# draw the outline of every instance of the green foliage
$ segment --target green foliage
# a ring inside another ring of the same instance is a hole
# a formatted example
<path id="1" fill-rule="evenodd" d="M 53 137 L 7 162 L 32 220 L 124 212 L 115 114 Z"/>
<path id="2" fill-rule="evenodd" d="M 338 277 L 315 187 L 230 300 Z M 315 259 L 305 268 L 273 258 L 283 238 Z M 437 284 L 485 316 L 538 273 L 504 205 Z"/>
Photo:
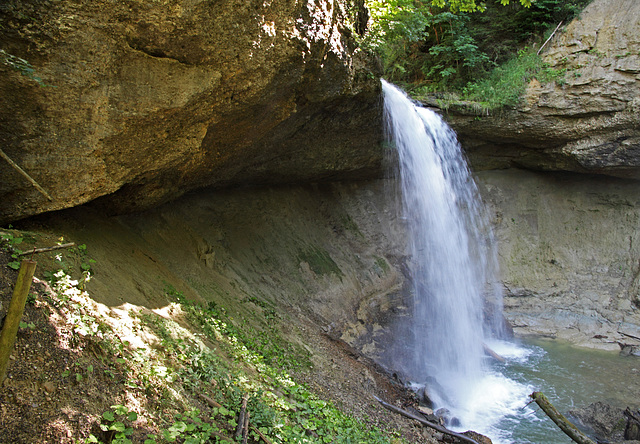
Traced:
<path id="1" fill-rule="evenodd" d="M 482 80 L 490 78 L 494 81 L 498 75 L 514 70 L 514 62 L 533 63 L 533 60 L 516 57 L 518 50 L 542 41 L 544 34 L 557 25 L 563 19 L 565 23 L 572 19 L 590 0 L 546 0 L 510 2 L 506 0 L 490 0 L 485 3 L 477 3 L 473 0 L 448 1 L 444 0 L 423 1 L 405 0 L 369 1 L 367 4 L 371 11 L 371 28 L 362 45 L 376 52 L 382 60 L 385 77 L 409 90 L 416 90 L 421 94 L 437 92 L 453 92 L 464 95 L 466 90 L 476 97 L 483 89 L 478 87 Z M 480 100 L 495 105 L 499 97 L 504 97 L 503 105 L 514 104 L 513 94 L 507 94 L 504 90 L 499 94 L 492 93 Z M 513 91 L 522 92 L 526 82 L 517 85 Z M 498 68 L 505 62 L 510 62 L 510 67 Z M 524 66 L 522 70 L 531 71 L 530 66 Z M 515 74 L 525 81 L 526 76 Z"/>
<path id="2" fill-rule="evenodd" d="M 34 323 L 32 322 L 26 323 L 28 322 L 20 321 L 19 323 L 19 327 L 24 329 L 35 330 L 36 327 Z"/>
<path id="3" fill-rule="evenodd" d="M 194 390 L 200 390 L 201 385 L 213 380 L 217 381 L 215 388 L 210 390 L 213 396 L 222 403 L 222 407 L 213 409 L 212 416 L 220 432 L 233 430 L 237 424 L 235 418 L 243 395 L 249 394 L 248 409 L 251 413 L 252 424 L 275 442 L 290 443 L 348 443 L 352 442 L 389 443 L 390 439 L 378 430 L 372 430 L 363 423 L 343 413 L 329 402 L 320 399 L 304 387 L 294 382 L 282 369 L 281 364 L 292 357 L 286 350 L 281 349 L 282 359 L 272 359 L 270 364 L 250 340 L 255 331 L 230 326 L 230 320 L 225 310 L 215 304 L 204 307 L 186 300 L 181 292 L 169 286 L 167 291 L 189 316 L 190 321 L 201 327 L 204 335 L 211 341 L 215 342 L 233 357 L 234 366 L 225 364 L 211 352 L 191 345 L 171 333 L 164 319 L 147 317 L 145 321 L 154 323 L 154 330 L 162 339 L 163 349 L 176 354 L 176 358 L 188 365 L 178 372 L 180 380 Z M 252 381 L 236 366 L 241 363 L 249 367 L 260 377 Z M 269 312 L 268 305 L 257 298 L 249 298 L 247 302 L 254 303 Z M 162 439 L 172 439 L 171 429 L 163 431 Z M 182 430 L 183 424 L 177 423 L 176 432 Z M 251 432 L 254 439 L 259 440 L 256 432 Z"/>
<path id="4" fill-rule="evenodd" d="M 0 232 L 0 245 L 7 251 L 11 254 L 12 260 L 8 262 L 7 266 L 12 269 L 17 270 L 20 268 L 21 262 L 18 258 L 22 251 L 17 246 L 22 244 L 25 238 L 16 232 Z"/>
<path id="5" fill-rule="evenodd" d="M 527 85 L 534 78 L 543 83 L 561 79 L 564 74 L 564 70 L 557 70 L 550 68 L 542 62 L 541 58 L 532 49 L 522 49 L 517 56 L 498 67 L 485 79 L 467 85 L 462 92 L 462 97 L 466 100 L 477 102 L 485 109 L 493 110 L 508 106 L 517 106 Z"/>
<path id="6" fill-rule="evenodd" d="M 279 334 L 285 320 L 269 303 L 254 295 L 245 299 L 246 308 L 265 325 L 262 331 L 241 319 L 233 319 L 224 307 L 214 303 L 203 305 L 187 300 L 182 292 L 168 285 L 165 292 L 172 301 L 167 308 L 169 314 L 180 319 L 180 323 L 149 310 L 133 310 L 129 312 L 131 320 L 123 331 L 120 324 L 107 324 L 104 312 L 96 309 L 84 287 L 66 272 L 70 269 L 61 257 L 53 263 L 67 267 L 50 273 L 52 287 L 58 295 L 48 297 L 72 327 L 73 337 L 68 340 L 79 349 L 88 344 L 102 361 L 99 377 L 105 375 L 123 382 L 130 395 L 159 403 L 157 408 L 139 412 L 145 416 L 142 421 L 129 405 L 115 404 L 100 414 L 96 424 L 99 430 L 85 439 L 86 443 L 111 443 L 126 444 L 134 442 L 149 444 L 173 443 L 194 444 L 229 441 L 237 425 L 239 408 L 247 396 L 252 428 L 250 435 L 254 442 L 260 442 L 258 430 L 273 442 L 292 443 L 362 443 L 386 444 L 403 442 L 341 412 L 331 403 L 321 399 L 306 388 L 298 384 L 286 373 L 286 369 L 309 364 L 308 352 L 288 344 Z M 94 366 L 81 358 L 69 364 L 60 375 L 75 385 L 86 384 L 94 375 Z M 118 335 L 120 331 L 140 333 L 140 338 L 152 338 L 153 346 L 136 348 Z M 194 408 L 193 399 L 200 399 L 204 393 L 218 404 L 203 411 Z M 82 256 L 85 247 L 80 246 L 73 254 Z"/>
<path id="7" fill-rule="evenodd" d="M 99 426 L 103 433 L 106 441 L 113 444 L 132 444 L 131 436 L 133 433 L 133 427 L 125 425 L 137 420 L 137 413 L 122 405 L 112 405 L 110 410 L 103 413 L 101 417 L 101 422 Z M 101 443 L 95 435 L 91 434 L 85 441 L 87 443 Z"/>
<path id="8" fill-rule="evenodd" d="M 185 298 L 183 293 L 168 285 L 165 291 L 170 298 L 178 302 L 187 313 L 194 324 L 199 325 L 206 333 L 211 334 L 215 337 L 222 335 L 234 338 L 234 341 L 242 343 L 247 350 L 253 352 L 262 362 L 289 370 L 309 365 L 308 353 L 290 344 L 281 336 L 280 331 L 282 324 L 276 311 L 263 301 L 255 297 L 250 297 L 247 301 L 259 306 L 261 314 L 265 320 L 263 329 L 258 329 L 251 326 L 244 320 L 235 320 L 229 316 L 224 308 L 211 301 L 205 306 L 193 303 Z"/>

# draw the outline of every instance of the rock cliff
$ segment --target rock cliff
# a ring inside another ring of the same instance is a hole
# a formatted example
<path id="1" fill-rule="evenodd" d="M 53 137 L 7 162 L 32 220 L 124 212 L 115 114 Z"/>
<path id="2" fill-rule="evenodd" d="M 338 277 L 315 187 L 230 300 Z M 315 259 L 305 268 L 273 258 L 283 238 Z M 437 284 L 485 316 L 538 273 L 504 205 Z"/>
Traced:
<path id="1" fill-rule="evenodd" d="M 566 26 L 543 51 L 544 60 L 552 68 L 565 71 L 564 77 L 553 83 L 541 84 L 534 79 L 528 87 L 525 99 L 517 109 L 505 111 L 495 116 L 462 115 L 451 112 L 449 121 L 459 134 L 476 169 L 508 168 L 512 166 L 540 170 L 603 174 L 626 178 L 640 178 L 640 121 L 637 116 L 640 102 L 640 3 L 633 0 L 594 0 L 582 13 L 580 17 Z"/>
<path id="2" fill-rule="evenodd" d="M 375 64 L 356 49 L 352 33 L 360 27 L 357 8 L 345 0 L 276 1 L 250 0 L 141 2 L 100 0 L 95 1 L 9 0 L 0 4 L 0 38 L 3 42 L 0 67 L 0 143 L 3 150 L 53 197 L 51 202 L 4 160 L 0 160 L 0 223 L 48 211 L 75 206 L 103 196 L 102 203 L 119 211 L 144 208 L 166 201 L 196 187 L 241 185 L 348 177 L 365 177 L 378 172 L 381 161 L 379 91 Z M 10 68 L 6 54 L 28 60 L 45 86 Z"/>
<path id="3" fill-rule="evenodd" d="M 505 292 L 505 314 L 518 334 L 532 334 L 557 338 L 584 346 L 612 350 L 640 351 L 640 242 L 638 228 L 640 224 L 640 188 L 637 181 L 578 174 L 532 172 L 512 169 L 501 171 L 484 171 L 478 176 L 484 198 L 492 211 Z"/>

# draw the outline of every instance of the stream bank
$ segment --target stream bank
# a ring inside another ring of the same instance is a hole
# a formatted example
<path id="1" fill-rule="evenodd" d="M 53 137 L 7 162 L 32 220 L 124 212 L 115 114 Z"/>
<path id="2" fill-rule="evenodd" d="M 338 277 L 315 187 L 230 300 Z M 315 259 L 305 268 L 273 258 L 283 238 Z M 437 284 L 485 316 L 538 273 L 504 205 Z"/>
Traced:
<path id="1" fill-rule="evenodd" d="M 394 201 L 386 196 L 394 187 L 386 180 L 238 189 L 231 191 L 203 190 L 191 193 L 173 203 L 139 213 L 107 217 L 96 204 L 44 215 L 16 223 L 18 228 L 38 233 L 46 244 L 64 240 L 86 245 L 93 276 L 87 287 L 92 302 L 108 313 L 147 312 L 169 313 L 172 303 L 167 288 L 179 293 L 187 300 L 223 308 L 233 323 L 263 332 L 273 324 L 284 342 L 308 358 L 309 367 L 295 376 L 351 414 L 396 426 L 404 436 L 414 436 L 418 429 L 378 407 L 370 394 L 398 399 L 411 395 L 393 392 L 394 382 L 371 359 L 389 370 L 400 367 L 392 338 L 408 314 L 406 297 L 404 221 L 398 219 Z M 616 318 L 637 326 L 634 297 L 637 257 L 638 192 L 633 181 L 614 179 L 505 170 L 479 173 L 479 184 L 493 216 L 506 289 L 505 314 L 519 335 L 534 334 L 566 339 L 577 345 L 620 351 L 622 343 L 635 348 L 633 339 L 620 333 Z M 580 299 L 570 302 L 587 290 L 606 298 L 609 304 L 596 305 L 597 318 Z M 575 324 L 566 324 L 557 307 L 570 308 Z M 35 393 L 43 393 L 43 381 L 26 380 L 22 387 L 33 385 Z M 72 406 L 76 419 L 84 406 Z"/>

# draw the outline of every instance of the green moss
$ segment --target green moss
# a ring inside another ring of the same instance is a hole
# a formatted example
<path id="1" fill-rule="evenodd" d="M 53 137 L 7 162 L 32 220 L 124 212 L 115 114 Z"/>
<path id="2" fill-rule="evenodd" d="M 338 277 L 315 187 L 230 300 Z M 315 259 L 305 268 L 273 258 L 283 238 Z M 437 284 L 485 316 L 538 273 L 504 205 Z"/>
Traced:
<path id="1" fill-rule="evenodd" d="M 384 258 L 380 257 L 375 257 L 375 265 L 381 269 L 385 274 L 389 272 L 390 268 L 389 264 L 388 263 Z"/>
<path id="2" fill-rule="evenodd" d="M 364 236 L 355 222 L 351 217 L 351 216 L 347 214 L 342 219 L 342 223 L 346 230 L 351 232 L 357 236 L 363 238 L 364 238 Z"/>
<path id="3" fill-rule="evenodd" d="M 305 250 L 298 253 L 298 259 L 302 262 L 308 263 L 311 270 L 317 275 L 326 275 L 333 274 L 339 277 L 345 276 L 343 273 L 327 251 L 320 247 L 312 246 Z"/>

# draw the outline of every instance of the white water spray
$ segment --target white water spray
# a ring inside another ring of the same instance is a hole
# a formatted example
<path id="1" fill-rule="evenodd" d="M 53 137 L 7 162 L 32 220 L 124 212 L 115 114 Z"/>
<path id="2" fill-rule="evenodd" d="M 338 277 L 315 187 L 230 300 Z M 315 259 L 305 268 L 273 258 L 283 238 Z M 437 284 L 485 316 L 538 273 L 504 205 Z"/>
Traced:
<path id="1" fill-rule="evenodd" d="M 426 383 L 432 398 L 437 404 L 454 410 L 463 411 L 475 402 L 471 398 L 486 375 L 483 366 L 483 347 L 489 328 L 484 320 L 489 301 L 501 311 L 501 296 L 497 281 L 497 268 L 487 220 L 484 214 L 476 185 L 471 176 L 454 133 L 438 115 L 427 109 L 414 105 L 403 92 L 383 81 L 385 116 L 389 139 L 397 150 L 403 207 L 403 216 L 406 220 L 409 239 L 410 271 L 413 282 L 413 336 L 411 347 L 415 352 L 414 360 L 408 367 L 412 379 L 419 383 Z"/>

